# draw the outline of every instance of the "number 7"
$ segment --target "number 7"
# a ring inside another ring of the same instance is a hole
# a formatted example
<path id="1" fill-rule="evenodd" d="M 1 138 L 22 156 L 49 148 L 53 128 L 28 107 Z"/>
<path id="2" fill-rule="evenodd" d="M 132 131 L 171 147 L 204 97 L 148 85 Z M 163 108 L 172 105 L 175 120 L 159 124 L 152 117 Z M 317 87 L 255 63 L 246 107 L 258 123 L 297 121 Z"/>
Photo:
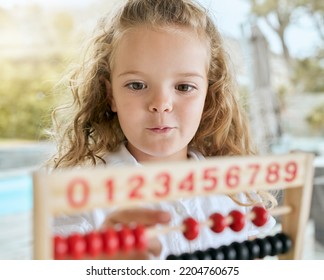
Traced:
<path id="1" fill-rule="evenodd" d="M 252 169 L 252 174 L 250 178 L 249 185 L 252 186 L 254 185 L 255 181 L 260 169 L 260 164 L 251 164 L 247 166 L 249 167 L 247 168 Z"/>

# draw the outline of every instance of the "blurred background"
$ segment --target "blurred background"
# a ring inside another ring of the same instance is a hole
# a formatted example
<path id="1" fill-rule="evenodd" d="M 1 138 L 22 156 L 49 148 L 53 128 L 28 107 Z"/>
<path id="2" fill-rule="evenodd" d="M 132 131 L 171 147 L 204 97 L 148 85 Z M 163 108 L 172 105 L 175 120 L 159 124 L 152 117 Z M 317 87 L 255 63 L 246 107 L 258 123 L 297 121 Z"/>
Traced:
<path id="1" fill-rule="evenodd" d="M 324 259 L 324 58 L 324 2 L 320 0 L 227 0 L 198 0 L 201 4 L 207 8 L 223 36 L 240 88 L 240 99 L 250 116 L 252 134 L 261 154 L 276 153 L 286 153 L 294 151 L 307 151 L 315 154 L 314 166 L 315 170 L 313 199 L 304 256 L 305 259 Z M 65 91 L 60 92 L 54 89 L 71 63 L 75 63 L 80 53 L 80 47 L 93 31 L 98 18 L 115 5 L 119 0 L 64 0 L 0 0 L 0 259 L 30 259 L 32 242 L 32 171 L 38 168 L 55 150 L 55 146 L 47 139 L 46 130 L 51 126 L 51 110 L 67 96 Z"/>

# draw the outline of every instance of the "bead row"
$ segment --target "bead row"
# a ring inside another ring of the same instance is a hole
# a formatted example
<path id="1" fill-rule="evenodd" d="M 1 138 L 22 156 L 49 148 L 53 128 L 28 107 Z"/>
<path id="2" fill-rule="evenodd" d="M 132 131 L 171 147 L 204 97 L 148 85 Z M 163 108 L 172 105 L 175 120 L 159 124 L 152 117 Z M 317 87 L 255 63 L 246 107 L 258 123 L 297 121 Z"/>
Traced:
<path id="1" fill-rule="evenodd" d="M 215 213 L 211 215 L 206 223 L 214 233 L 221 233 L 227 227 L 236 232 L 240 231 L 244 228 L 245 224 L 246 218 L 244 214 L 237 210 L 232 210 L 226 217 L 219 213 Z M 199 228 L 200 224 L 196 220 L 190 217 L 185 219 L 183 223 L 184 227 L 183 234 L 187 240 L 194 240 L 199 234 Z M 263 226 L 268 220 L 269 214 L 265 208 L 260 206 L 254 206 L 251 211 L 250 216 L 252 223 L 259 227 Z"/>
<path id="2" fill-rule="evenodd" d="M 123 226 L 119 229 L 108 228 L 100 232 L 93 231 L 83 235 L 75 233 L 67 237 L 57 236 L 54 237 L 54 259 L 64 259 L 68 257 L 75 259 L 81 259 L 87 255 L 93 258 L 101 254 L 113 255 L 119 251 L 126 253 L 133 249 L 142 250 L 146 249 L 147 237 L 144 226 L 139 225 L 133 228 Z M 243 229 L 245 225 L 246 216 L 237 210 L 232 210 L 226 217 L 218 213 L 213 213 L 205 223 L 200 223 L 191 217 L 186 218 L 181 225 L 180 229 L 187 240 L 194 240 L 199 234 L 200 225 L 207 224 L 214 233 L 221 233 L 227 227 L 237 232 Z M 255 206 L 249 215 L 252 222 L 258 226 L 262 226 L 267 222 L 269 215 L 265 208 L 259 206 Z M 168 227 L 167 231 L 175 230 L 180 228 L 174 228 Z M 147 234 L 152 237 L 152 230 Z M 155 232 L 157 235 L 159 232 Z"/>
<path id="3" fill-rule="evenodd" d="M 54 259 L 60 260 L 69 258 L 76 259 L 82 259 L 87 256 L 94 258 L 101 254 L 105 254 L 111 256 L 119 252 L 127 253 L 133 249 L 142 251 L 146 249 L 147 245 L 147 241 L 144 233 L 145 229 L 142 225 L 138 225 L 132 228 L 126 226 L 122 226 L 118 229 L 107 228 L 101 231 L 93 231 L 83 235 L 76 233 L 67 237 L 57 236 L 54 237 Z"/>
<path id="4" fill-rule="evenodd" d="M 216 249 L 214 248 L 210 248 L 204 251 L 198 250 L 192 253 L 184 253 L 179 255 L 175 255 L 171 254 L 165 259 L 170 260 L 248 260 L 259 259 L 263 258 L 267 256 L 274 256 L 287 253 L 291 249 L 292 245 L 292 241 L 285 233 L 279 233 L 274 236 L 268 236 L 264 238 L 257 238 L 253 240 L 247 240 L 241 243 L 237 242 L 234 242 L 229 245 L 220 247 Z"/>

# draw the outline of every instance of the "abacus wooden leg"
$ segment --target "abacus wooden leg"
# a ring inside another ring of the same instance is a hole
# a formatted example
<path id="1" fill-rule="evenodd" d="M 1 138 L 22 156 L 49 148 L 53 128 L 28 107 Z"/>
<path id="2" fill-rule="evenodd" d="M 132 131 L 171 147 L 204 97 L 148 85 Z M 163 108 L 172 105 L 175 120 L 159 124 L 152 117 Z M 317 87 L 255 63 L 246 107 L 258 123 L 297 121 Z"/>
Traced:
<path id="1" fill-rule="evenodd" d="M 298 188 L 291 188 L 293 189 L 286 188 L 284 195 L 284 204 L 289 205 L 292 209 L 291 214 L 282 216 L 282 230 L 291 238 L 293 245 L 292 250 L 288 253 L 284 255 L 280 256 L 280 259 L 302 259 L 303 255 L 303 248 L 305 232 L 309 216 L 312 193 L 313 175 L 313 157 L 309 154 L 305 166 L 305 185 Z"/>
<path id="2" fill-rule="evenodd" d="M 49 190 L 46 185 L 46 182 L 43 177 L 34 176 L 33 181 L 34 179 L 33 201 L 34 205 L 33 212 L 34 218 L 33 216 L 34 246 L 33 258 L 37 260 L 42 260 L 53 259 L 52 233 L 51 232 L 51 220 L 50 205 Z"/>

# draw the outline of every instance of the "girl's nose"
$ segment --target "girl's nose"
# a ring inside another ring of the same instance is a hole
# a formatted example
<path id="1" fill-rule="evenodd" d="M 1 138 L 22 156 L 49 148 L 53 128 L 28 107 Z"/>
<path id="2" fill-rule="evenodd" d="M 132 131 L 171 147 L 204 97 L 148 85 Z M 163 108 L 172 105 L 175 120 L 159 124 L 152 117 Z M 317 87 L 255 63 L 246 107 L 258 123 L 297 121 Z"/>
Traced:
<path id="1" fill-rule="evenodd" d="M 152 112 L 162 113 L 163 112 L 171 112 L 173 108 L 173 105 L 171 93 L 166 91 L 167 90 L 159 90 L 161 91 L 152 93 L 152 98 L 149 105 L 149 111 Z"/>

